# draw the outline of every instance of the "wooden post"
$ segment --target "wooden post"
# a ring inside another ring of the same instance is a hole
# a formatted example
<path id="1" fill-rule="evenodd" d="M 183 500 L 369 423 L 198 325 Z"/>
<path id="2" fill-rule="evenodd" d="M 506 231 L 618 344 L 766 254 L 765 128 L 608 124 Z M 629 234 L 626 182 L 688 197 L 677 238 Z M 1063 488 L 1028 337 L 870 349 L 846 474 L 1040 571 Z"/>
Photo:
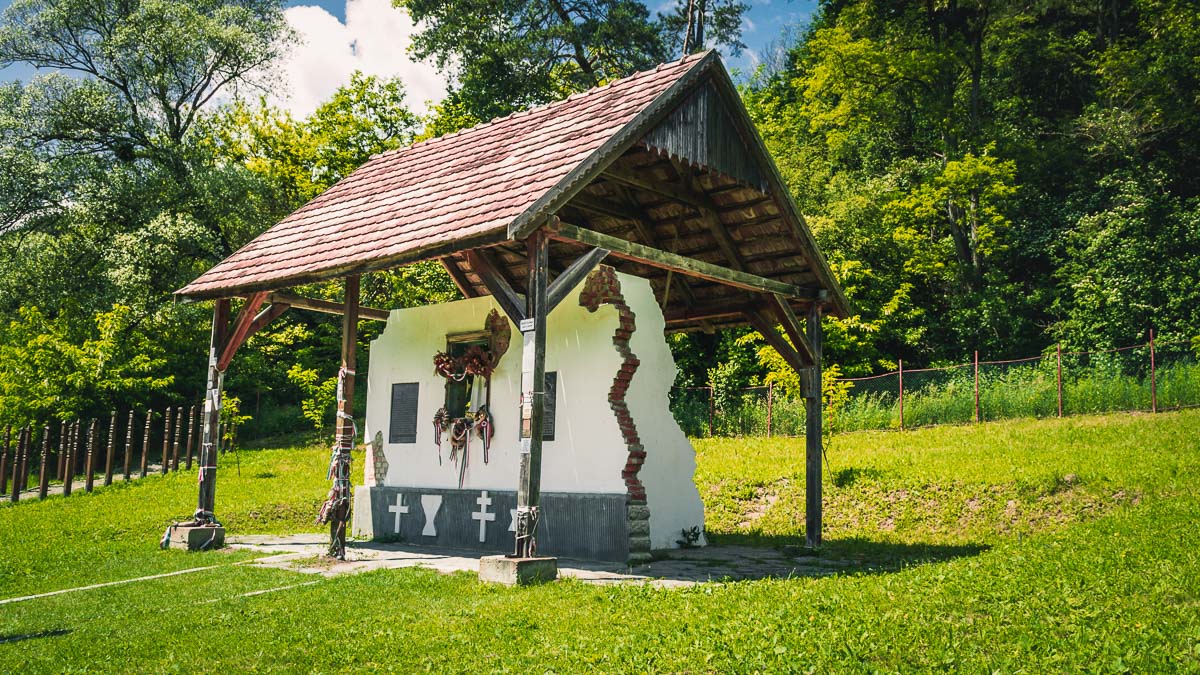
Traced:
<path id="1" fill-rule="evenodd" d="M 806 386 L 806 469 L 805 473 L 806 491 L 806 546 L 811 549 L 820 548 L 822 541 L 823 517 L 822 484 L 822 367 L 821 362 L 823 346 L 820 303 L 814 301 L 810 306 L 807 318 L 807 332 L 810 345 L 813 351 L 814 365 L 809 368 Z"/>
<path id="2" fill-rule="evenodd" d="M 148 458 L 151 434 L 152 410 L 147 409 L 146 418 L 143 433 L 143 440 L 140 461 L 140 468 L 139 477 L 143 478 L 146 477 L 148 469 Z"/>
<path id="3" fill-rule="evenodd" d="M 1057 414 L 1059 418 L 1063 418 L 1063 391 L 1062 368 L 1062 346 L 1060 341 L 1057 345 L 1057 373 L 1056 377 L 1057 397 Z"/>
<path id="4" fill-rule="evenodd" d="M 74 468 L 75 457 L 76 451 L 75 447 L 77 435 L 78 421 L 67 424 L 67 436 L 66 451 L 64 461 L 63 488 L 63 493 L 64 497 L 71 494 L 73 487 L 73 481 L 75 473 Z"/>
<path id="5" fill-rule="evenodd" d="M 5 430 L 3 450 L 0 453 L 0 494 L 6 494 L 8 486 L 8 476 L 9 458 L 11 447 L 11 425 L 8 425 Z"/>
<path id="6" fill-rule="evenodd" d="M 773 382 L 769 382 L 768 387 L 767 414 L 767 437 L 772 438 L 773 408 Z"/>
<path id="7" fill-rule="evenodd" d="M 180 445 L 180 437 L 183 420 L 183 406 L 176 407 L 176 414 L 174 426 L 174 432 L 172 448 L 172 471 L 177 472 L 179 469 Z"/>
<path id="8" fill-rule="evenodd" d="M 900 429 L 902 432 L 905 428 L 904 419 L 904 397 L 903 374 L 903 362 L 901 358 L 898 362 L 899 390 L 899 415 Z"/>
<path id="9" fill-rule="evenodd" d="M 321 509 L 319 520 L 330 525 L 330 537 L 329 556 L 341 560 L 345 559 L 346 530 L 350 511 L 351 489 L 351 453 L 355 440 L 355 427 L 353 415 L 358 316 L 359 312 L 360 278 L 356 275 L 345 278 L 345 310 L 343 315 L 341 361 L 337 391 L 337 429 L 335 445 L 336 452 L 332 460 L 331 472 L 334 482 Z"/>
<path id="10" fill-rule="evenodd" d="M 111 415 L 108 433 L 108 440 L 105 464 L 105 469 L 104 486 L 110 486 L 112 482 L 114 464 L 115 442 L 117 419 L 117 411 L 113 410 Z"/>
<path id="11" fill-rule="evenodd" d="M 18 444 L 16 453 L 14 457 L 13 475 L 12 479 L 11 502 L 18 502 L 20 498 L 21 486 L 21 473 L 23 461 L 23 457 L 26 451 L 26 440 L 28 429 L 23 427 L 18 433 Z"/>
<path id="12" fill-rule="evenodd" d="M 51 429 L 49 424 L 45 424 L 43 432 L 42 452 L 39 479 L 39 500 L 45 500 L 48 494 L 48 487 L 50 476 L 48 461 L 50 450 L 50 435 Z"/>
<path id="13" fill-rule="evenodd" d="M 163 436 L 160 473 L 165 476 L 170 468 L 170 449 L 172 417 L 172 412 L 169 406 L 164 409 L 163 432 Z"/>
<path id="14" fill-rule="evenodd" d="M 1151 405 L 1152 413 L 1157 413 L 1157 407 L 1156 370 L 1156 360 L 1154 331 L 1151 327 L 1149 334 L 1150 370 L 1151 376 Z"/>
<path id="15" fill-rule="evenodd" d="M 65 420 L 60 422 L 59 454 L 57 460 L 56 480 L 62 481 L 64 476 L 66 458 L 68 450 L 69 432 L 70 426 Z"/>
<path id="16" fill-rule="evenodd" d="M 975 420 L 977 424 L 982 421 L 980 405 L 979 378 L 979 359 L 978 350 L 974 350 L 974 402 Z"/>
<path id="17" fill-rule="evenodd" d="M 218 361 L 226 341 L 229 326 L 230 300 L 220 299 L 214 303 L 214 314 L 210 342 L 210 350 L 204 406 L 202 440 L 200 450 L 198 504 L 193 520 L 196 524 L 210 524 L 216 522 L 214 511 L 221 397 L 223 382 L 223 372 L 218 367 Z"/>
<path id="18" fill-rule="evenodd" d="M 123 476 L 125 481 L 129 481 L 131 477 L 132 439 L 134 424 L 134 413 L 131 407 L 128 413 L 124 453 Z"/>
<path id="19" fill-rule="evenodd" d="M 528 284 L 526 298 L 526 318 L 520 325 L 522 336 L 522 385 L 520 435 L 520 462 L 517 505 L 517 519 L 514 556 L 524 558 L 535 557 L 537 553 L 537 529 L 540 518 L 540 484 L 544 415 L 545 354 L 548 266 L 548 241 L 543 231 L 535 231 L 527 240 Z"/>
<path id="20" fill-rule="evenodd" d="M 88 427 L 87 438 L 87 445 L 85 474 L 85 492 L 89 493 L 93 491 L 94 484 L 96 427 L 96 420 L 92 419 Z"/>
<path id="21" fill-rule="evenodd" d="M 190 471 L 192 466 L 195 434 L 194 432 L 195 428 L 196 406 L 192 405 L 189 409 L 188 414 L 187 439 L 186 446 L 186 461 L 185 468 Z"/>

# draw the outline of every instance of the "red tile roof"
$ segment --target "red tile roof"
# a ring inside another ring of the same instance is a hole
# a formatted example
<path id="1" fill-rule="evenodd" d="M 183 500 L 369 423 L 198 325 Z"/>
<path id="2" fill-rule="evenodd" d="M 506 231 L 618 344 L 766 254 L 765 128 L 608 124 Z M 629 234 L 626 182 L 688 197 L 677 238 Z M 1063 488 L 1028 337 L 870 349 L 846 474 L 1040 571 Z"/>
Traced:
<path id="1" fill-rule="evenodd" d="M 183 296 L 216 297 L 283 287 L 405 258 L 458 241 L 504 240 L 511 224 L 534 217 L 556 186 L 572 183 L 579 168 L 677 82 L 700 65 L 708 54 L 697 54 L 560 101 L 377 156 L 177 292 Z"/>

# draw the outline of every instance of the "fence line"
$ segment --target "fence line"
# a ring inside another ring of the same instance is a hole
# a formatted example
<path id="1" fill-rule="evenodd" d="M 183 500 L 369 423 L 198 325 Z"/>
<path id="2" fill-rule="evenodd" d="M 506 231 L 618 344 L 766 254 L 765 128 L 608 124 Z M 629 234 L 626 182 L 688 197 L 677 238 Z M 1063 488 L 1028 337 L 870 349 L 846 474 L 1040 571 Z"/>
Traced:
<path id="1" fill-rule="evenodd" d="M 1065 352 L 1059 343 L 1052 351 L 1035 356 L 1012 359 L 982 360 L 977 350 L 968 362 L 912 369 L 900 359 L 896 370 L 865 376 L 840 378 L 835 381 L 848 389 L 849 398 L 841 408 L 827 411 L 826 425 L 836 430 L 903 429 L 951 423 L 965 423 L 1016 417 L 1061 417 L 1072 414 L 1123 411 L 1157 411 L 1200 406 L 1200 366 L 1187 341 L 1158 342 L 1152 331 L 1147 342 L 1103 350 Z M 779 396 L 772 385 L 721 391 L 706 386 L 672 389 L 672 410 L 688 436 L 744 436 L 803 435 L 803 401 Z"/>
<path id="2" fill-rule="evenodd" d="M 146 477 L 152 470 L 164 474 L 180 471 L 180 448 L 186 448 L 184 463 L 186 471 L 191 469 L 194 449 L 199 446 L 201 426 L 196 423 L 198 405 L 169 407 L 157 413 L 148 408 L 139 443 L 135 443 L 135 417 L 141 413 L 131 408 L 124 416 L 113 410 L 106 426 L 98 419 L 59 420 L 57 438 L 53 434 L 55 424 L 32 422 L 15 427 L 10 424 L 4 429 L 0 454 L 0 496 L 11 502 L 17 502 L 24 496 L 35 496 L 40 500 L 54 494 L 70 495 L 80 481 L 84 492 L 93 492 L 98 476 L 104 486 L 111 485 L 119 467 L 123 481 Z M 157 458 L 151 456 L 152 441 L 161 435 L 162 449 Z M 140 457 L 135 476 L 134 456 L 140 446 Z M 157 431 L 153 425 L 155 419 L 162 419 Z M 183 430 L 185 420 L 187 424 L 186 438 Z M 119 440 L 123 426 L 124 438 Z"/>

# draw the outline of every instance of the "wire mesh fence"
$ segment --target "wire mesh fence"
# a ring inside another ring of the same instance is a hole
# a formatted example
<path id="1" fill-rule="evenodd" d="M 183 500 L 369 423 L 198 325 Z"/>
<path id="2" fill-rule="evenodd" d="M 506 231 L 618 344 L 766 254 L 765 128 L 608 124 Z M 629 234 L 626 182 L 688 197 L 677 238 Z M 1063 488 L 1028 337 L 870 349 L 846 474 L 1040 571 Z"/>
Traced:
<path id="1" fill-rule="evenodd" d="M 1192 345 L 1187 342 L 1151 342 L 1108 350 L 1079 352 L 1056 350 L 1041 355 L 1009 360 L 980 360 L 976 353 L 970 361 L 940 367 L 908 368 L 900 361 L 897 370 L 871 376 L 835 380 L 846 388 L 847 398 L 843 405 L 827 410 L 825 423 L 837 431 L 886 430 L 1024 417 L 1046 417 L 1122 411 L 1156 411 L 1200 406 L 1200 368 Z M 771 386 L 723 391 L 705 387 L 673 390 L 671 410 L 688 436 L 802 436 L 805 419 L 804 400 L 780 396 Z"/>

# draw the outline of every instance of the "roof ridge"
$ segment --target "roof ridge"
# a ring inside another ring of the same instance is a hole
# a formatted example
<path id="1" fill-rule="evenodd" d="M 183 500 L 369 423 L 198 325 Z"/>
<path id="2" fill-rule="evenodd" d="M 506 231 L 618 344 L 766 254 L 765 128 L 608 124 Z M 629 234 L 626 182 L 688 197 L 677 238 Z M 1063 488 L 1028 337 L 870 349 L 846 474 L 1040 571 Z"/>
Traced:
<path id="1" fill-rule="evenodd" d="M 581 92 L 575 92 L 565 98 L 543 103 L 482 122 L 470 127 L 420 141 L 406 146 L 385 151 L 371 156 L 370 160 L 396 155 L 421 147 L 432 145 L 438 141 L 457 138 L 469 132 L 479 131 L 508 120 L 514 119 L 586 97 L 597 92 L 609 89 L 619 84 L 624 84 L 653 73 L 658 73 L 669 67 L 676 67 L 691 61 L 700 60 L 713 50 L 709 49 L 703 52 L 693 53 L 671 62 L 660 63 L 652 69 L 642 70 Z"/>

